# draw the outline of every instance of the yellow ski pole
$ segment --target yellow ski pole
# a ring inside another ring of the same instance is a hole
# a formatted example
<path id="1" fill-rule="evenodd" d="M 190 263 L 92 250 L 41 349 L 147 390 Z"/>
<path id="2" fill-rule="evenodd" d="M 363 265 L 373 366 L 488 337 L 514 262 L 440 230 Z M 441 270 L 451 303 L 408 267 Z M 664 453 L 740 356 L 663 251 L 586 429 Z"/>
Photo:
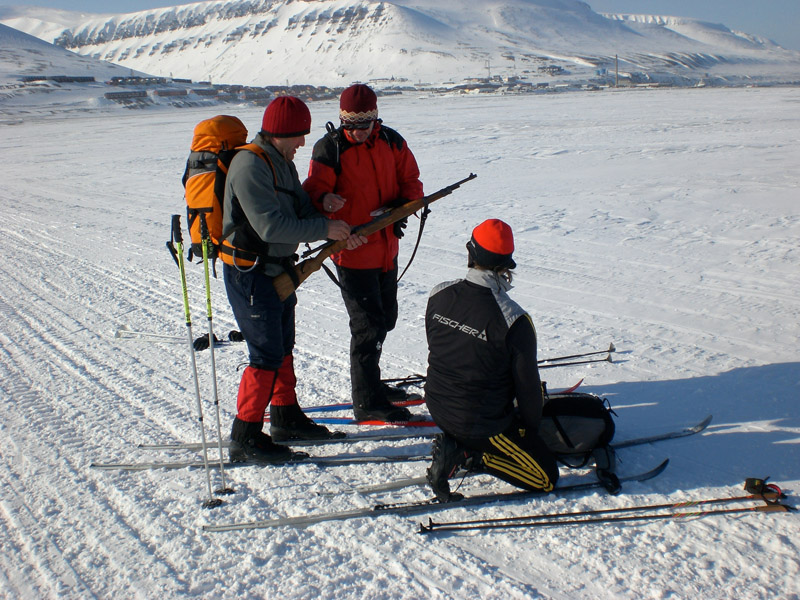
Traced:
<path id="1" fill-rule="evenodd" d="M 189 348 L 194 381 L 197 412 L 200 425 L 203 455 L 208 491 L 208 499 L 202 504 L 206 509 L 221 505 L 223 501 L 213 497 L 208 459 L 207 445 L 200 392 L 192 330 L 188 293 L 183 252 L 183 242 L 179 215 L 172 215 L 172 236 L 171 241 L 167 242 L 167 246 L 178 266 L 181 280 L 185 320 L 187 329 Z"/>

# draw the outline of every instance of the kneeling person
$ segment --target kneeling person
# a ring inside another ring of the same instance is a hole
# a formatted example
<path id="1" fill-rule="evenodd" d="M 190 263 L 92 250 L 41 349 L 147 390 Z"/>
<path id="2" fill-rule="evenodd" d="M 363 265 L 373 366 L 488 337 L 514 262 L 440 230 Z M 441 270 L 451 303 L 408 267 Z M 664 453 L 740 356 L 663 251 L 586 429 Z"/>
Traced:
<path id="1" fill-rule="evenodd" d="M 531 317 L 506 294 L 511 287 L 514 243 L 511 228 L 502 221 L 492 218 L 476 227 L 468 244 L 468 272 L 464 279 L 440 284 L 432 290 L 426 310 L 426 330 L 429 352 L 425 392 L 427 405 L 434 420 L 443 432 L 433 440 L 433 463 L 427 472 L 428 482 L 439 500 L 445 502 L 459 498 L 450 492 L 448 480 L 460 469 L 479 469 L 526 490 L 550 492 L 554 487 L 559 475 L 556 459 L 537 434 L 543 406 L 542 386 L 538 371 L 536 334 Z"/>

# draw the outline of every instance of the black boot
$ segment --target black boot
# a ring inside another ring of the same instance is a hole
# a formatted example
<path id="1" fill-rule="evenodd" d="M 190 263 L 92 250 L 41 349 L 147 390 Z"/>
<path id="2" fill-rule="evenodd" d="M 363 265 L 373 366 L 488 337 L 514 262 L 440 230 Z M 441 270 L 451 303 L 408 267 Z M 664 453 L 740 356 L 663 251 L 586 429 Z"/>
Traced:
<path id="1" fill-rule="evenodd" d="M 400 406 L 394 406 L 385 399 L 381 402 L 377 402 L 367 405 L 364 403 L 358 403 L 354 404 L 354 415 L 357 420 L 374 420 L 390 422 L 406 422 L 412 420 L 412 414 L 407 408 Z"/>
<path id="2" fill-rule="evenodd" d="M 390 422 L 406 422 L 412 420 L 412 414 L 407 408 L 400 406 L 395 406 L 388 401 L 383 390 L 386 384 L 380 384 L 379 391 L 370 398 L 365 396 L 354 398 L 354 415 L 357 420 L 374 420 Z"/>
<path id="3" fill-rule="evenodd" d="M 385 398 L 391 403 L 395 403 L 422 398 L 420 394 L 415 392 L 410 392 L 403 387 L 395 386 L 384 383 L 382 383 L 382 388 Z"/>
<path id="4" fill-rule="evenodd" d="M 284 462 L 296 456 L 289 447 L 274 444 L 270 436 L 262 432 L 263 422 L 245 422 L 236 417 L 233 423 L 231 433 L 231 442 L 229 450 L 229 462 L 252 462 L 269 463 Z"/>
<path id="5" fill-rule="evenodd" d="M 460 445 L 457 440 L 445 433 L 435 435 L 432 446 L 432 463 L 426 473 L 426 478 L 432 490 L 440 502 L 450 502 L 462 499 L 463 495 L 456 493 L 451 493 L 448 481 L 461 469 L 468 471 L 477 469 L 482 457 L 481 453 L 466 448 Z"/>
<path id="6" fill-rule="evenodd" d="M 338 431 L 332 432 L 322 425 L 316 424 L 305 415 L 298 404 L 279 406 L 273 404 L 270 408 L 270 431 L 272 438 L 276 441 L 299 440 L 340 439 L 345 437 L 345 433 Z"/>

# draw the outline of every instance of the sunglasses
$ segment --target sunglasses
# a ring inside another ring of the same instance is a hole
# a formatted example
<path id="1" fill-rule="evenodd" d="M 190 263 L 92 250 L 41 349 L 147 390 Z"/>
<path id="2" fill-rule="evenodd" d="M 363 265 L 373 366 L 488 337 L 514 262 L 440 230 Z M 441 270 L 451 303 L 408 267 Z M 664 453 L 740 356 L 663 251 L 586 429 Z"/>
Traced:
<path id="1" fill-rule="evenodd" d="M 342 124 L 343 129 L 348 131 L 359 130 L 367 130 L 373 125 L 374 121 L 367 121 L 369 122 L 353 123 Z"/>

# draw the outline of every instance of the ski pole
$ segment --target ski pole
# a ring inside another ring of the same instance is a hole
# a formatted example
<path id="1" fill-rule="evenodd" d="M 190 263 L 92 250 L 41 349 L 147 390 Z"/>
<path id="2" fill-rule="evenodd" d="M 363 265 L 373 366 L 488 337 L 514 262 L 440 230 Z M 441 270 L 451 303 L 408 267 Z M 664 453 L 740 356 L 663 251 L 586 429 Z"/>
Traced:
<path id="1" fill-rule="evenodd" d="M 723 498 L 716 498 L 693 501 L 592 510 L 494 518 L 446 522 L 434 522 L 431 518 L 427 525 L 421 523 L 419 533 L 429 533 L 435 531 L 451 531 L 480 529 L 555 526 L 567 524 L 577 524 L 619 522 L 638 520 L 675 519 L 744 512 L 790 512 L 793 508 L 778 502 L 785 495 L 775 492 Z M 755 506 L 726 509 L 715 509 L 687 512 L 682 509 L 698 506 L 764 500 L 767 504 Z M 663 509 L 681 510 L 673 513 L 612 516 L 619 513 L 656 511 Z M 575 517 L 594 517 L 584 520 Z"/>
<path id="2" fill-rule="evenodd" d="M 226 486 L 225 477 L 219 402 L 215 358 L 215 337 L 213 329 L 213 324 L 209 268 L 209 254 L 211 243 L 210 235 L 204 213 L 199 212 L 202 247 L 206 301 L 207 318 L 213 395 L 216 412 L 216 421 L 220 468 L 221 488 L 215 491 L 220 495 L 234 494 L 234 490 Z"/>
<path id="3" fill-rule="evenodd" d="M 190 311 L 183 253 L 183 243 L 179 215 L 172 215 L 172 240 L 166 244 L 179 268 L 182 288 L 185 321 L 187 328 L 189 348 L 194 379 L 196 404 L 201 433 L 203 461 L 205 469 L 208 491 L 208 499 L 203 503 L 203 507 L 210 508 L 223 504 L 222 500 L 213 498 L 209 463 L 208 458 L 208 452 L 200 393 L 195 353 L 194 349 Z"/>
<path id="4" fill-rule="evenodd" d="M 779 504 L 771 504 L 751 507 L 724 509 L 715 509 L 696 512 L 685 512 L 661 514 L 644 514 L 613 517 L 614 516 L 585 519 L 558 520 L 554 521 L 550 520 L 521 523 L 491 524 L 462 526 L 448 526 L 438 527 L 436 531 L 457 531 L 462 530 L 512 528 L 528 527 L 532 528 L 541 527 L 551 527 L 565 525 L 579 525 L 603 523 L 616 523 L 636 521 L 646 521 L 688 518 L 696 518 L 714 515 L 753 512 L 789 512 L 795 509 L 787 505 Z M 419 533 L 429 533 L 433 531 L 422 525 Z"/>
<path id="5" fill-rule="evenodd" d="M 594 355 L 601 354 L 611 354 L 617 350 L 612 342 L 607 350 L 598 351 L 594 351 L 583 353 L 571 355 L 562 356 L 551 358 L 542 359 L 538 361 L 538 363 L 551 362 L 566 360 L 577 358 L 581 358 Z"/>
<path id="6" fill-rule="evenodd" d="M 552 364 L 540 365 L 538 367 L 540 370 L 543 369 L 553 368 L 585 364 L 601 362 L 607 362 L 612 363 L 613 361 L 610 353 L 606 358 L 600 359 L 592 359 L 581 361 L 564 362 Z"/>

